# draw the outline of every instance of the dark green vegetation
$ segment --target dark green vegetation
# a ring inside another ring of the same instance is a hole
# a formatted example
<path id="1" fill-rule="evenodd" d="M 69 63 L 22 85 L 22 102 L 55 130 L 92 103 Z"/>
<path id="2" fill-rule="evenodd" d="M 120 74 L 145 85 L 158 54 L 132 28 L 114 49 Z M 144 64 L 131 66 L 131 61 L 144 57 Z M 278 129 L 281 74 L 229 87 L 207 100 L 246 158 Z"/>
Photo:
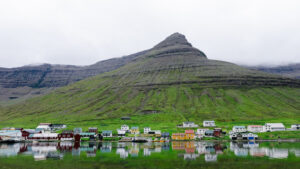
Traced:
<path id="1" fill-rule="evenodd" d="M 15 126 L 34 127 L 41 122 L 67 123 L 70 127 L 80 126 L 84 127 L 91 126 L 97 126 L 103 129 L 109 128 L 114 129 L 123 123 L 134 125 L 147 126 L 170 130 L 183 121 L 194 121 L 199 123 L 207 119 L 215 120 L 222 126 L 229 126 L 236 123 L 244 124 L 251 123 L 263 123 L 267 121 L 280 121 L 286 124 L 296 123 L 300 121 L 300 81 L 275 75 L 247 69 L 230 63 L 207 59 L 204 53 L 194 48 L 186 40 L 184 36 L 177 33 L 172 35 L 152 49 L 132 55 L 134 59 L 119 68 L 58 89 L 44 96 L 34 98 L 12 106 L 7 106 L 0 109 L 0 126 Z M 130 116 L 132 120 L 123 122 L 119 119 L 123 116 Z"/>
<path id="2" fill-rule="evenodd" d="M 270 132 L 262 133 L 258 133 L 259 139 L 271 140 L 284 139 L 298 139 L 299 141 L 300 137 L 300 131 L 281 131 L 279 132 Z"/>

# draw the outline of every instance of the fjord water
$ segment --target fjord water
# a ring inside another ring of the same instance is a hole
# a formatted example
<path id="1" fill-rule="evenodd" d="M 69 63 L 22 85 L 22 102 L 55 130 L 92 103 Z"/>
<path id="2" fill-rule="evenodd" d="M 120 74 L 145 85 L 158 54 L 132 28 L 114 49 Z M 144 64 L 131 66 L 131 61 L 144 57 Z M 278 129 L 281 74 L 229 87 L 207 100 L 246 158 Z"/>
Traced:
<path id="1" fill-rule="evenodd" d="M 193 141 L 187 142 L 174 142 L 168 143 L 152 142 L 146 143 L 116 142 L 82 142 L 80 143 L 66 142 L 13 143 L 10 144 L 6 143 L 0 143 L 0 168 L 93 168 L 255 168 L 300 168 L 300 142 L 212 142 L 214 141 L 200 142 Z"/>

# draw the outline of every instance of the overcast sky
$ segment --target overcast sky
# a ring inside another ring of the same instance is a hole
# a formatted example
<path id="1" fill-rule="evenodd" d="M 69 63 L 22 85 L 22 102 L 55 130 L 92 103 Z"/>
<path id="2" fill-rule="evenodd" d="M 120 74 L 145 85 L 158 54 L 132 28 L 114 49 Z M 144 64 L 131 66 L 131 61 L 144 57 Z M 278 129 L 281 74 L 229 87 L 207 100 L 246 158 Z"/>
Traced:
<path id="1" fill-rule="evenodd" d="M 273 65 L 300 62 L 300 0 L 183 0 L 50 0 L 0 0 L 0 67 L 14 67 L 36 63 L 87 65 L 98 61 L 130 54 L 152 47 L 174 32 L 179 32 L 185 35 L 193 46 L 205 52 L 208 58 L 249 65 L 264 64 Z"/>

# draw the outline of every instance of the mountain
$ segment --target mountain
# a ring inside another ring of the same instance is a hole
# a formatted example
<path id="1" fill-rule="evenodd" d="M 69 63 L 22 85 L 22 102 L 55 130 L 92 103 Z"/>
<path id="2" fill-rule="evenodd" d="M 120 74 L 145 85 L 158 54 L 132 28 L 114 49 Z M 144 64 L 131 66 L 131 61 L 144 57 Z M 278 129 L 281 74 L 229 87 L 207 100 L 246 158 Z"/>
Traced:
<path id="1" fill-rule="evenodd" d="M 269 67 L 265 66 L 259 66 L 247 67 L 254 70 L 257 70 L 269 73 L 276 74 L 288 77 L 300 79 L 300 63 L 296 64 L 292 64 L 280 66 Z"/>
<path id="2" fill-rule="evenodd" d="M 7 103 L 8 100 L 22 100 L 33 97 L 41 95 L 48 93 L 57 87 L 61 87 L 79 81 L 88 77 L 97 75 L 102 73 L 111 71 L 116 69 L 128 63 L 133 60 L 138 56 L 144 53 L 146 51 L 119 58 L 115 58 L 103 61 L 98 62 L 92 65 L 86 66 L 60 65 L 56 65 L 44 64 L 36 66 L 27 66 L 16 68 L 0 68 L 0 103 Z"/>
<path id="3" fill-rule="evenodd" d="M 28 126 L 44 121 L 66 123 L 72 126 L 79 125 L 99 125 L 104 126 L 119 125 L 125 123 L 119 119 L 123 116 L 130 116 L 132 119 L 126 123 L 165 127 L 174 125 L 180 122 L 188 120 L 198 122 L 207 119 L 214 119 L 218 121 L 239 121 L 271 119 L 285 118 L 298 122 L 300 118 L 300 80 L 280 76 L 249 69 L 227 62 L 211 60 L 201 51 L 193 47 L 182 34 L 176 33 L 168 37 L 160 43 L 152 48 L 136 54 L 123 57 L 124 61 L 122 66 L 117 66 L 112 70 L 57 89 L 44 96 L 36 97 L 14 105 L 5 107 L 0 109 L 0 122 L 1 126 L 16 124 Z"/>

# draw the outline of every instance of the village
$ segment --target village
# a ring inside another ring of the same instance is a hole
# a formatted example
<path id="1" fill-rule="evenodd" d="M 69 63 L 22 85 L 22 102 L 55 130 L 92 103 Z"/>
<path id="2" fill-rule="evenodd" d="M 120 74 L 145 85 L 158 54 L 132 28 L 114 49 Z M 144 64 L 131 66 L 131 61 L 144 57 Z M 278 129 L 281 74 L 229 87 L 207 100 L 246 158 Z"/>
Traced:
<path id="1" fill-rule="evenodd" d="M 227 132 L 222 130 L 222 128 L 217 128 L 215 121 L 203 121 L 202 127 L 200 129 L 199 125 L 192 122 L 184 122 L 180 125 L 177 125 L 177 128 L 182 130 L 185 132 L 176 132 L 172 133 L 168 132 L 163 132 L 160 130 L 153 130 L 149 127 L 144 127 L 142 131 L 136 126 L 121 125 L 114 133 L 113 130 L 105 130 L 101 131 L 96 127 L 90 127 L 87 131 L 83 131 L 82 128 L 75 128 L 72 130 L 66 130 L 67 126 L 68 125 L 62 124 L 40 123 L 35 129 L 11 128 L 12 127 L 3 128 L 0 132 L 0 142 L 45 141 L 77 141 L 75 142 L 84 141 L 108 141 L 131 142 L 159 142 L 180 141 L 201 140 L 209 138 L 210 139 L 220 139 L 228 137 L 232 140 L 258 140 L 258 134 L 256 133 L 281 131 L 296 130 L 300 130 L 300 124 L 295 124 L 291 125 L 291 128 L 287 128 L 281 123 L 267 123 L 263 125 L 233 126 L 231 130 Z"/>

